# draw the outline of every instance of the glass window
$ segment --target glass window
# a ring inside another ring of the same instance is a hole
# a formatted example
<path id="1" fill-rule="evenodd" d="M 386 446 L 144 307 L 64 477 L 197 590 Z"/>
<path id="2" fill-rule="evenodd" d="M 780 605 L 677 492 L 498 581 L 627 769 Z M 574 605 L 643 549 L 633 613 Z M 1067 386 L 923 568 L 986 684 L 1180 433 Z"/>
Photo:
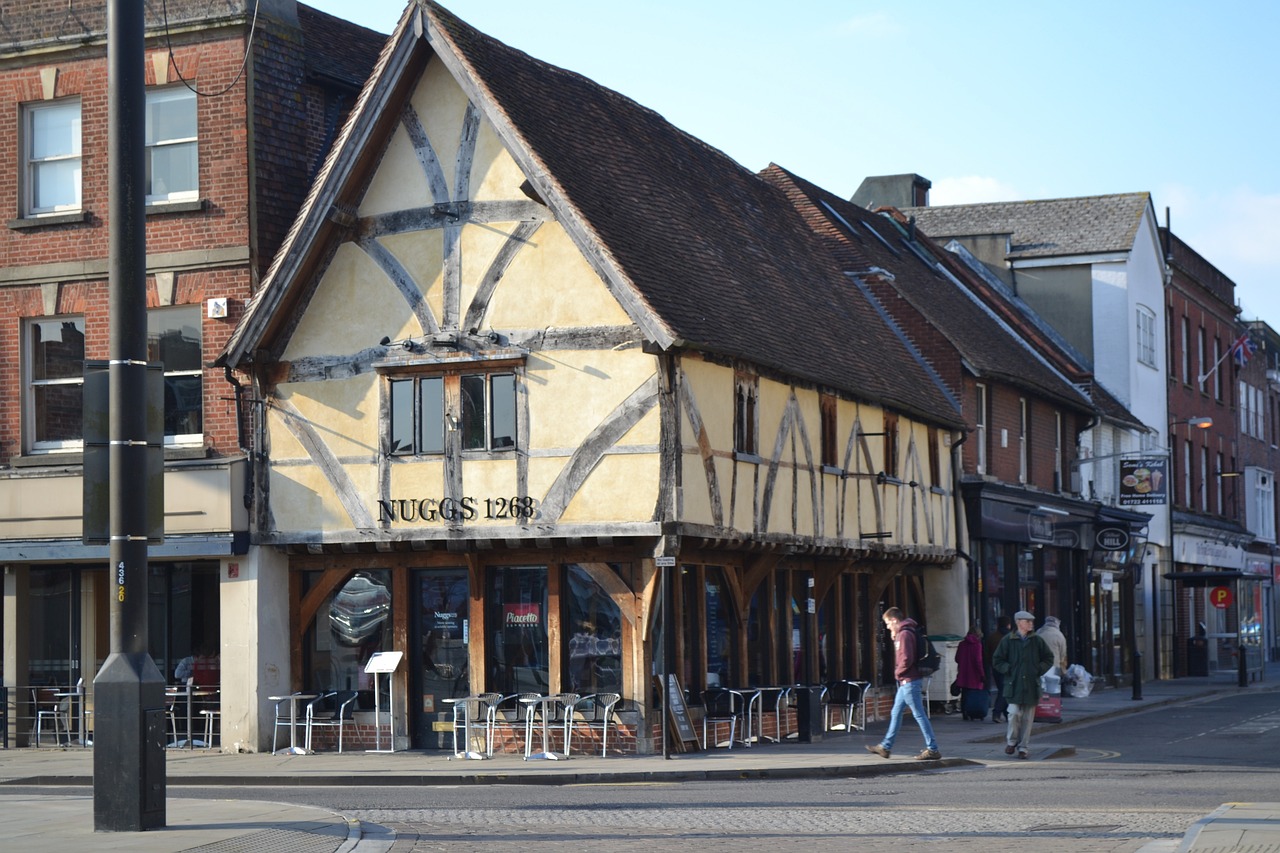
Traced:
<path id="1" fill-rule="evenodd" d="M 165 89 L 149 90 L 146 95 L 145 135 L 146 155 L 146 199 L 148 203 L 196 199 L 198 194 L 196 95 L 184 86 Z"/>
<path id="2" fill-rule="evenodd" d="M 148 333 L 148 362 L 163 365 L 164 381 L 164 429 L 166 443 L 201 442 L 203 433 L 202 416 L 203 405 L 201 319 L 199 305 L 187 305 L 149 311 L 147 315 Z"/>
<path id="3" fill-rule="evenodd" d="M 975 434 L 974 438 L 976 458 L 975 471 L 979 474 L 985 474 L 987 467 L 987 389 L 985 385 L 979 383 L 975 388 L 976 393 L 975 410 Z"/>
<path id="4" fill-rule="evenodd" d="M 705 602 L 707 669 L 707 686 L 739 687 L 733 666 L 735 636 L 729 590 L 723 579 L 723 568 L 708 565 L 705 574 Z"/>
<path id="5" fill-rule="evenodd" d="M 734 450 L 741 453 L 756 455 L 758 451 L 757 442 L 757 422 L 758 378 L 751 375 L 737 374 L 735 384 L 734 437 Z"/>
<path id="6" fill-rule="evenodd" d="M 1143 306 L 1139 306 L 1136 313 L 1137 321 L 1136 337 L 1137 347 L 1137 355 L 1139 362 L 1155 368 L 1155 313 Z"/>
<path id="7" fill-rule="evenodd" d="M 37 450 L 52 450 L 79 445 L 82 437 L 82 414 L 85 322 L 83 317 L 62 317 L 29 321 L 26 330 L 29 381 L 28 424 L 31 448 Z"/>
<path id="8" fill-rule="evenodd" d="M 622 661 L 621 654 L 622 626 L 621 613 L 616 604 L 583 567 L 571 563 L 567 570 L 568 600 L 566 634 L 569 638 L 567 649 L 569 690 L 584 695 L 599 692 L 622 693 Z"/>
<path id="9" fill-rule="evenodd" d="M 388 441 L 388 452 L 394 455 L 419 455 L 442 454 L 445 449 L 446 424 L 460 432 L 460 445 L 463 450 L 495 450 L 514 449 L 516 442 L 516 379 L 513 373 L 430 376 L 390 380 L 389 385 L 390 411 Z M 461 410 L 456 418 L 445 410 L 446 387 L 451 384 L 458 390 Z"/>
<path id="10" fill-rule="evenodd" d="M 487 664 L 489 671 L 485 689 L 506 695 L 523 692 L 547 693 L 549 686 L 549 665 L 547 611 L 548 605 L 548 572 L 546 566 L 495 567 L 490 574 L 487 600 L 486 625 L 491 634 Z"/>
<path id="11" fill-rule="evenodd" d="M 25 211 L 29 216 L 75 210 L 81 208 L 81 109 L 79 99 L 29 105 L 25 108 L 24 125 L 26 161 Z"/>
<path id="12" fill-rule="evenodd" d="M 307 631 L 305 642 L 304 687 L 311 690 L 373 690 L 373 675 L 364 672 L 364 668 L 373 653 L 390 649 L 392 616 L 391 579 L 389 570 L 369 570 L 354 573 L 318 610 L 315 621 Z M 362 707 L 372 707 L 374 703 L 370 692 L 360 703 Z M 307 579 L 313 583 L 323 574 L 312 571 Z"/>

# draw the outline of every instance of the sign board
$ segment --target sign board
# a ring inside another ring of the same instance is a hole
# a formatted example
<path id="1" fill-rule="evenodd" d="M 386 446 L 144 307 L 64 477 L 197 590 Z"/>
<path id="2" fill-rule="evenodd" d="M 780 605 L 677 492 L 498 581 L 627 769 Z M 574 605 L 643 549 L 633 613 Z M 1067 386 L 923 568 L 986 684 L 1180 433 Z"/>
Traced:
<path id="1" fill-rule="evenodd" d="M 1120 486 L 1118 504 L 1122 506 L 1164 504 L 1166 499 L 1167 475 L 1167 460 L 1159 457 L 1154 458 L 1122 459 L 1119 464 Z"/>
<path id="2" fill-rule="evenodd" d="M 1121 528 L 1115 527 L 1100 528 L 1096 533 L 1095 540 L 1098 548 L 1107 551 L 1123 551 L 1129 547 L 1130 539 L 1128 532 Z"/>
<path id="3" fill-rule="evenodd" d="M 655 558 L 655 566 L 659 568 L 674 568 L 676 560 L 674 556 L 659 556 Z"/>
<path id="4" fill-rule="evenodd" d="M 366 664 L 365 673 L 390 673 L 396 670 L 403 656 L 403 652 L 397 651 L 374 653 Z"/>
<path id="5" fill-rule="evenodd" d="M 692 742 L 698 746 L 698 738 L 690 717 L 683 690 L 676 675 L 673 673 L 668 675 L 668 688 L 666 692 L 664 702 L 675 730 L 677 739 L 683 743 Z M 661 688 L 661 676 L 655 676 L 660 690 Z"/>
<path id="6" fill-rule="evenodd" d="M 1226 609 L 1230 607 L 1233 601 L 1233 592 L 1231 588 L 1227 586 L 1219 586 L 1212 588 L 1209 592 L 1209 601 L 1216 609 Z"/>

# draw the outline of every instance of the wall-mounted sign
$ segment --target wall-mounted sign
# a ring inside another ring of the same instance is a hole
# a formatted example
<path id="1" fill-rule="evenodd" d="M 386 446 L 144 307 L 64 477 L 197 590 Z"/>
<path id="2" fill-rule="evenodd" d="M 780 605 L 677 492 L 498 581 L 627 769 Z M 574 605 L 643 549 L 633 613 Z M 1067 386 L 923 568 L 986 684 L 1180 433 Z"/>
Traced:
<path id="1" fill-rule="evenodd" d="M 531 603 L 516 603 L 512 604 L 505 604 L 503 608 L 503 619 L 504 627 L 511 628 L 537 628 L 540 624 L 540 605 Z"/>
<path id="2" fill-rule="evenodd" d="M 1129 547 L 1130 539 L 1128 532 L 1121 528 L 1112 527 L 1100 528 L 1096 533 L 1095 540 L 1098 548 L 1107 551 L 1122 551 Z"/>
<path id="3" fill-rule="evenodd" d="M 500 520 L 520 521 L 535 519 L 538 513 L 538 500 L 529 496 L 479 498 L 471 496 L 465 496 L 458 498 L 396 498 L 377 501 L 379 523 L 462 522 L 476 520 Z"/>
<path id="4" fill-rule="evenodd" d="M 1231 588 L 1226 586 L 1218 586 L 1213 588 L 1209 592 L 1209 600 L 1213 607 L 1220 609 L 1226 609 L 1230 607 L 1233 601 L 1233 592 Z"/>
<path id="5" fill-rule="evenodd" d="M 1119 501 L 1120 506 L 1162 504 L 1166 501 L 1167 476 L 1167 460 L 1159 457 L 1153 458 L 1127 459 L 1120 460 L 1120 482 Z"/>

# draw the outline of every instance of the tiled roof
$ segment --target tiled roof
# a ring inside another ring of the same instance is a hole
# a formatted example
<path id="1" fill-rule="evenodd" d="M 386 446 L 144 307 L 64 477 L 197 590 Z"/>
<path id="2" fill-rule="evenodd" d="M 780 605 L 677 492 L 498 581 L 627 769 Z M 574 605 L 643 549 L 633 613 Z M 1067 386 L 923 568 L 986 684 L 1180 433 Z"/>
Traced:
<path id="1" fill-rule="evenodd" d="M 779 191 L 720 152 L 668 123 L 659 114 L 578 74 L 546 64 L 478 32 L 436 4 L 423 1 L 428 40 L 415 39 L 407 16 L 397 29 L 339 144 L 363 141 L 365 158 L 376 156 L 379 143 L 366 135 L 376 124 L 376 109 L 395 109 L 385 98 L 405 88 L 396 77 L 413 63 L 387 60 L 395 43 L 409 50 L 436 49 L 515 153 L 536 188 L 604 276 L 659 342 L 739 358 L 940 424 L 961 425 L 959 416 L 941 385 L 881 320 L 874 307 L 847 279 Z M 296 261 L 278 258 L 250 314 L 286 310 Z M 231 362 L 247 358 L 270 325 L 250 315 L 248 336 L 237 335 L 229 349 Z M 359 150 L 335 151 L 320 176 L 339 183 L 352 174 Z M 337 198 L 337 189 L 314 190 L 298 220 L 312 219 L 312 232 L 323 227 L 323 201 Z M 281 255 L 323 250 L 309 245 L 308 228 L 296 227 Z"/>
<path id="2" fill-rule="evenodd" d="M 671 125 L 657 113 L 578 74 L 546 64 L 477 31 L 432 2 L 424 6 L 490 98 L 646 304 L 683 345 L 737 357 L 919 413 L 942 413 L 950 406 L 929 377 L 842 274 L 779 192 L 718 150 Z"/>
<path id="3" fill-rule="evenodd" d="M 304 35 L 307 54 L 307 64 L 310 71 L 347 82 L 357 90 L 365 83 L 387 38 L 385 34 L 366 28 L 299 3 L 297 7 L 298 21 Z"/>
<path id="4" fill-rule="evenodd" d="M 1009 259 L 1097 254 L 1129 251 L 1133 247 L 1142 218 L 1150 203 L 1150 194 L 1144 192 L 1087 197 L 963 205 L 905 208 L 903 214 L 915 217 L 920 228 L 935 238 L 1006 234 L 1010 236 Z"/>
<path id="5" fill-rule="evenodd" d="M 941 335 L 978 376 L 999 380 L 1085 412 L 1093 411 L 1088 399 L 961 282 L 969 274 L 920 231 L 912 237 L 895 219 L 868 211 L 772 164 L 762 175 L 785 192 L 816 233 L 820 233 L 848 272 L 883 270 L 892 276 L 891 287 Z M 940 263 L 951 273 L 950 277 L 938 269 Z"/>

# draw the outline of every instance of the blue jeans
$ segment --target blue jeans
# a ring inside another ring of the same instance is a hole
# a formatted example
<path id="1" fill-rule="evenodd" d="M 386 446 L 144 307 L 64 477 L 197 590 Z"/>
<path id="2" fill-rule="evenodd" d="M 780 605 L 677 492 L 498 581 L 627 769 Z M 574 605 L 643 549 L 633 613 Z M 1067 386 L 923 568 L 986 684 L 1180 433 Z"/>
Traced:
<path id="1" fill-rule="evenodd" d="M 904 710 L 909 708 L 921 730 L 927 749 L 937 750 L 938 746 L 922 698 L 922 684 L 920 680 L 902 682 L 898 684 L 888 729 L 880 745 L 887 750 L 891 750 L 901 726 Z"/>

